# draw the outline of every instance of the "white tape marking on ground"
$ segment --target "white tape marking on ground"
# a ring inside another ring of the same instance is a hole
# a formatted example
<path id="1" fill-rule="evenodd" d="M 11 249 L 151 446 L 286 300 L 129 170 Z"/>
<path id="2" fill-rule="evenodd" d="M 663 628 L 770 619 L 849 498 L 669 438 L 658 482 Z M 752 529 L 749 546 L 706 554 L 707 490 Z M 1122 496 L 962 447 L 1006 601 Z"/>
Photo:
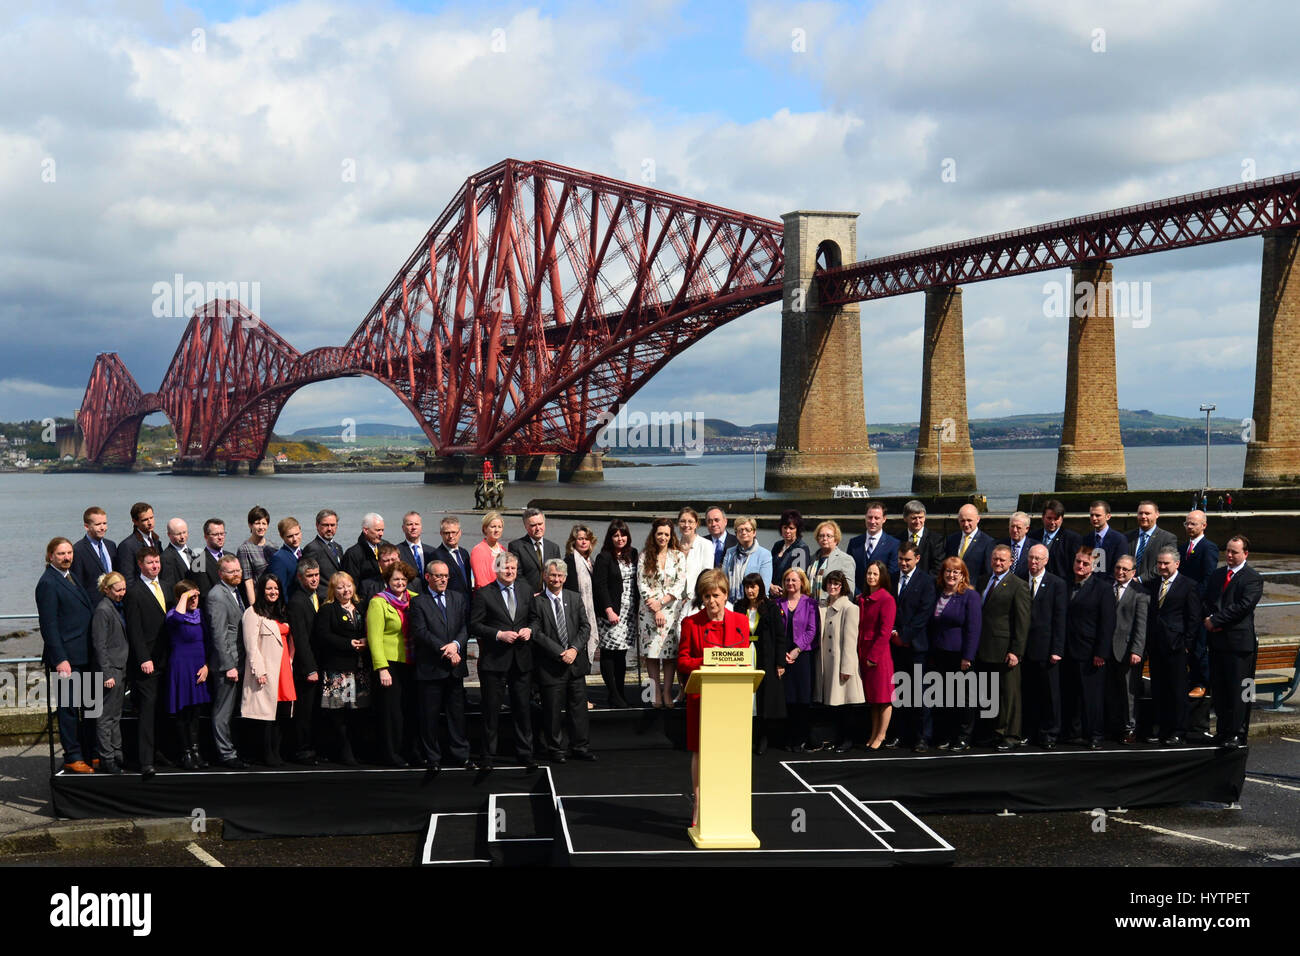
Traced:
<path id="1" fill-rule="evenodd" d="M 1245 779 L 1249 782 L 1266 785 L 1288 790 L 1300 792 L 1300 787 L 1290 785 L 1248 776 Z"/>
<path id="2" fill-rule="evenodd" d="M 1151 824 L 1143 823 L 1139 821 L 1112 817 L 1107 817 L 1108 822 L 1115 822 L 1130 825 L 1134 825 L 1149 831 L 1206 843 L 1238 851 L 1250 853 L 1259 853 L 1259 851 L 1246 847 L 1221 841 L 1198 835 L 1185 833 Z"/>
<path id="3" fill-rule="evenodd" d="M 192 842 L 187 845 L 188 851 L 207 866 L 212 867 L 225 867 L 222 863 L 196 843 Z"/>

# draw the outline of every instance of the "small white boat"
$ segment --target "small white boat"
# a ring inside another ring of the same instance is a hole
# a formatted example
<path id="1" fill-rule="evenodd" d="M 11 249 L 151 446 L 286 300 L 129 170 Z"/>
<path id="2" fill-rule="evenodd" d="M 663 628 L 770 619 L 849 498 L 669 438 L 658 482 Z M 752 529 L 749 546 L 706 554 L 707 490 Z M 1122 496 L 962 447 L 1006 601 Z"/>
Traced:
<path id="1" fill-rule="evenodd" d="M 852 484 L 841 484 L 832 487 L 832 496 L 837 499 L 846 498 L 864 499 L 872 497 L 870 488 L 862 485 L 855 480 Z"/>

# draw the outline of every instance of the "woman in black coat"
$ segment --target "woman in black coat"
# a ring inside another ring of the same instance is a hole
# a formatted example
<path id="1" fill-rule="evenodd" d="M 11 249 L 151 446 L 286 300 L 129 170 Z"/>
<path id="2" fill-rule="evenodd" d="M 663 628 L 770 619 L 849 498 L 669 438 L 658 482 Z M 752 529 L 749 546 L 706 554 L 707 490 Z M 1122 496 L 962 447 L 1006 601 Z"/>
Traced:
<path id="1" fill-rule="evenodd" d="M 755 667 L 766 674 L 755 693 L 756 713 L 754 724 L 754 752 L 759 755 L 765 752 L 770 731 L 774 722 L 785 719 L 787 713 L 785 695 L 781 680 L 785 670 L 785 656 L 788 650 L 785 631 L 779 609 L 775 603 L 765 597 L 762 576 L 752 572 L 742 579 L 742 589 L 745 597 L 734 605 L 735 612 L 747 615 L 749 621 L 751 644 L 755 649 Z"/>
<path id="2" fill-rule="evenodd" d="M 369 706 L 371 669 L 364 616 L 366 605 L 358 600 L 353 579 L 345 572 L 337 572 L 330 578 L 326 603 L 322 604 L 314 622 L 312 643 L 322 675 L 321 688 L 321 708 L 334 732 L 337 743 L 337 761 L 344 766 L 356 766 L 358 762 L 352 751 L 348 715 Z"/>

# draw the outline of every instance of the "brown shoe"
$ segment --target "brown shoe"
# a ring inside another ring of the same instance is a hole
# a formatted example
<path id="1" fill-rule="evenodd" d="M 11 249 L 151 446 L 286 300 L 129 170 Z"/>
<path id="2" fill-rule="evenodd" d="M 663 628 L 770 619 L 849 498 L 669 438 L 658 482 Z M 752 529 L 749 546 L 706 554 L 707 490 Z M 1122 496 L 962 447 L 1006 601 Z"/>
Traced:
<path id="1" fill-rule="evenodd" d="M 93 768 L 83 760 L 78 760 L 64 764 L 64 770 L 75 773 L 85 774 L 89 774 L 93 773 Z"/>
<path id="2" fill-rule="evenodd" d="M 1202 686 L 1195 686 L 1188 693 L 1188 697 L 1198 699 L 1206 697 L 1206 688 Z"/>

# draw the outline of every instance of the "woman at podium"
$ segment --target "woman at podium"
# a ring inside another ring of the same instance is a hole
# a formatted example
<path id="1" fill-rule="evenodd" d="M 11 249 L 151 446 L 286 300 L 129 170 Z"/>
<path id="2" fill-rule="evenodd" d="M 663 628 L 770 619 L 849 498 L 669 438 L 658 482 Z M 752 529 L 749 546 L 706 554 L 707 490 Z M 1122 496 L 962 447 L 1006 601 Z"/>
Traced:
<path id="1" fill-rule="evenodd" d="M 678 669 L 683 687 L 693 672 L 702 666 L 705 647 L 741 648 L 750 646 L 749 622 L 747 615 L 726 609 L 729 585 L 728 576 L 718 568 L 702 572 L 697 581 L 695 602 L 701 610 L 683 619 L 678 654 Z M 700 700 L 698 694 L 687 694 L 687 747 L 692 753 L 691 773 L 694 798 L 692 825 L 698 824 L 699 774 L 699 742 Z"/>

